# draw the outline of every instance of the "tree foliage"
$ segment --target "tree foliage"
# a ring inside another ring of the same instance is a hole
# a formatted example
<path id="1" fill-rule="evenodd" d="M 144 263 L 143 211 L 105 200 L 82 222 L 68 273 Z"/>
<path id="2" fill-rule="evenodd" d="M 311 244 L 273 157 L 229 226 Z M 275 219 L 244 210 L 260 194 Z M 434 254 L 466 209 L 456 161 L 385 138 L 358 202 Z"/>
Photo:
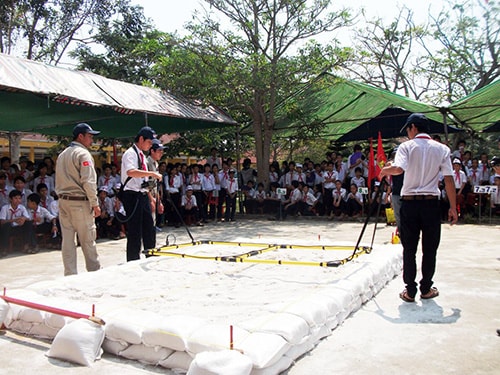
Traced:
<path id="1" fill-rule="evenodd" d="M 128 0 L 6 0 L 1 2 L 0 9 L 0 52 L 21 54 L 27 58 L 54 64 L 58 63 L 67 51 L 71 43 L 80 38 L 80 34 L 89 31 L 99 23 L 113 16 L 122 4 Z"/>
<path id="2" fill-rule="evenodd" d="M 232 29 L 223 29 L 218 21 L 208 12 L 189 25 L 192 38 L 186 42 L 186 48 L 193 52 L 195 59 L 199 59 L 206 75 L 209 70 L 213 79 L 210 89 L 222 95 L 223 102 L 226 108 L 249 120 L 245 121 L 253 131 L 259 181 L 267 182 L 268 177 L 267 173 L 277 108 L 278 103 L 292 92 L 305 80 L 325 69 L 331 69 L 335 64 L 337 59 L 326 58 L 330 49 L 315 45 L 315 51 L 321 58 L 316 60 L 312 54 L 307 61 L 304 55 L 300 58 L 293 49 L 299 47 L 299 43 L 321 33 L 334 30 L 347 25 L 349 18 L 348 12 L 328 13 L 329 1 L 323 0 L 310 1 L 264 0 L 245 1 L 241 0 L 205 0 L 211 11 L 216 10 L 221 17 L 232 24 Z"/>
<path id="3" fill-rule="evenodd" d="M 78 60 L 78 69 L 91 71 L 109 78 L 126 81 L 130 83 L 139 84 L 149 81 L 150 69 L 157 57 L 157 53 L 161 50 L 160 46 L 168 45 L 170 36 L 155 29 L 149 20 L 145 18 L 142 7 L 130 5 L 126 2 L 117 4 L 116 17 L 103 20 L 97 25 L 91 36 L 78 42 L 76 49 L 70 52 L 70 56 Z"/>
<path id="4" fill-rule="evenodd" d="M 500 76 L 499 62 L 500 42 L 500 26 L 498 1 L 455 1 L 449 0 L 446 8 L 440 11 L 436 17 L 430 14 L 428 22 L 419 26 L 415 23 L 413 13 L 409 8 L 403 7 L 398 16 L 387 24 L 382 19 L 366 20 L 366 26 L 356 32 L 356 41 L 357 63 L 348 68 L 350 76 L 394 92 L 401 92 L 410 97 L 439 105 L 444 101 L 452 102 L 492 82 Z"/>

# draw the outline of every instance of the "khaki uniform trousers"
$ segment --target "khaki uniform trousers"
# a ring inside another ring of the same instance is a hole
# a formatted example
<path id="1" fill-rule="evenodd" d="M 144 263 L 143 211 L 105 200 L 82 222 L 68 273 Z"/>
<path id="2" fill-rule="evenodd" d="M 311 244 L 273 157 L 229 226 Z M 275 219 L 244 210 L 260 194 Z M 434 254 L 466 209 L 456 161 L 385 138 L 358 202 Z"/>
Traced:
<path id="1" fill-rule="evenodd" d="M 85 258 L 86 268 L 88 272 L 99 270 L 101 267 L 96 247 L 96 228 L 92 210 L 88 201 L 74 201 L 59 199 L 59 217 L 62 235 L 62 256 L 65 276 L 70 275 L 77 274 L 77 259 L 75 233 L 77 236 Z"/>

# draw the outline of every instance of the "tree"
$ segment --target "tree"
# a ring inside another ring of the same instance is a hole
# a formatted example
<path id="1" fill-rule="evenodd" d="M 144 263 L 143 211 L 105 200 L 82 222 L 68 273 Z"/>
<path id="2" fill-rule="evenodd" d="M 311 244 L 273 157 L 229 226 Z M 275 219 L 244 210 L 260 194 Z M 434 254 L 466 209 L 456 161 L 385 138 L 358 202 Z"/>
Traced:
<path id="1" fill-rule="evenodd" d="M 101 22 L 112 17 L 123 4 L 127 4 L 130 0 L 8 0 L 2 2 L 0 6 L 0 52 L 21 54 L 27 58 L 57 65 L 61 60 L 72 43 L 80 38 L 80 33 L 90 31 Z"/>
<path id="2" fill-rule="evenodd" d="M 436 18 L 431 16 L 432 40 L 438 41 L 443 47 L 435 51 L 431 50 L 429 40 L 422 43 L 427 50 L 430 69 L 430 79 L 437 83 L 439 91 L 443 93 L 439 99 L 451 102 L 471 93 L 476 90 L 487 85 L 500 77 L 500 30 L 499 7 L 497 1 L 478 1 L 472 2 L 468 1 L 456 2 L 450 1 L 447 9 L 440 12 Z"/>
<path id="3" fill-rule="evenodd" d="M 71 51 L 69 55 L 78 61 L 78 69 L 90 71 L 113 79 L 120 80 L 135 84 L 139 84 L 149 81 L 150 69 L 160 49 L 159 44 L 168 45 L 171 36 L 154 29 L 150 21 L 145 18 L 142 6 L 130 6 L 127 2 L 118 5 L 116 18 L 101 20 L 93 34 L 87 38 L 79 41 L 75 50 Z M 151 45 L 158 47 L 153 49 Z"/>
<path id="4" fill-rule="evenodd" d="M 382 19 L 366 20 L 367 26 L 356 33 L 358 62 L 349 68 L 349 74 L 370 84 L 396 92 L 401 92 L 410 97 L 439 105 L 444 101 L 452 102 L 492 82 L 500 76 L 499 61 L 500 27 L 498 2 L 479 0 L 473 2 L 449 0 L 447 7 L 434 16 L 429 11 L 429 19 L 425 25 L 415 25 L 412 11 L 406 7 L 402 8 L 399 15 L 387 25 Z"/>
<path id="5" fill-rule="evenodd" d="M 310 78 L 312 73 L 317 74 L 336 65 L 334 59 L 322 57 L 322 63 L 309 65 L 307 70 L 302 63 L 306 60 L 291 56 L 298 44 L 321 33 L 335 30 L 348 24 L 350 15 L 345 11 L 337 13 L 327 13 L 330 1 L 324 0 L 309 1 L 305 0 L 251 0 L 205 0 L 208 4 L 232 24 L 233 30 L 222 30 L 220 24 L 206 13 L 201 23 L 191 23 L 188 28 L 193 33 L 188 47 L 202 60 L 205 71 L 218 72 L 218 77 L 210 89 L 223 92 L 226 97 L 226 106 L 247 116 L 254 135 L 259 181 L 267 182 L 270 156 L 270 148 L 275 122 L 277 103 L 300 86 L 301 82 Z"/>
<path id="6" fill-rule="evenodd" d="M 392 92 L 401 92 L 406 96 L 410 96 L 419 99 L 429 88 L 430 82 L 422 74 L 422 65 L 423 57 L 415 54 L 415 49 L 419 48 L 419 41 L 427 32 L 426 27 L 415 25 L 413 18 L 413 12 L 404 6 L 397 17 L 386 26 L 383 19 L 365 20 L 366 24 L 364 28 L 355 31 L 356 46 L 358 57 L 355 63 L 347 69 L 351 76 L 357 79 Z"/>

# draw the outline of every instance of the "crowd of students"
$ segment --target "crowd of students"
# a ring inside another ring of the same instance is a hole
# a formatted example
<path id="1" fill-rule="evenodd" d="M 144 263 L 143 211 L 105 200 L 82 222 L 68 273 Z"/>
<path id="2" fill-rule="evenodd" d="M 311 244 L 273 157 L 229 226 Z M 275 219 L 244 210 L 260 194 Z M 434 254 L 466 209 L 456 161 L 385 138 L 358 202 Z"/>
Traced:
<path id="1" fill-rule="evenodd" d="M 289 215 L 322 216 L 332 219 L 356 218 L 367 213 L 373 215 L 380 205 L 382 215 L 391 204 L 391 181 L 382 184 L 375 178 L 368 187 L 368 159 L 359 145 L 355 145 L 351 154 L 346 157 L 336 152 L 328 152 L 323 160 L 317 163 L 307 157 L 301 164 L 293 161 L 270 164 L 267 185 L 257 180 L 257 172 L 251 165 L 250 159 L 244 159 L 241 170 L 237 171 L 231 158 L 223 159 L 217 156 L 217 150 L 213 147 L 211 156 L 202 164 L 168 163 L 164 161 L 158 164 L 158 172 L 164 176 L 161 184 L 152 184 L 152 196 L 159 198 L 152 200 L 152 208 L 155 213 L 158 230 L 165 225 L 179 227 L 182 222 L 201 226 L 210 221 L 234 222 L 238 203 L 240 212 L 247 214 L 267 214 L 271 220 L 285 220 Z M 0 255 L 5 255 L 10 245 L 10 238 L 14 236 L 22 242 L 22 249 L 28 253 L 38 252 L 37 240 L 43 236 L 52 238 L 47 244 L 56 248 L 60 245 L 60 232 L 58 220 L 58 204 L 54 181 L 54 161 L 48 156 L 36 167 L 25 157 L 20 157 L 19 166 L 11 165 L 11 159 L 3 156 L 0 160 Z M 500 214 L 500 176 L 494 174 L 488 162 L 488 155 L 482 152 L 477 158 L 465 149 L 465 141 L 460 141 L 452 157 L 459 214 L 484 212 L 489 207 L 494 215 Z M 116 239 L 126 237 L 126 224 L 120 222 L 118 213 L 123 213 L 123 206 L 116 196 L 122 182 L 116 164 L 104 164 L 98 178 L 98 198 L 102 213 L 96 220 L 98 238 L 106 237 Z M 473 188 L 479 185 L 496 185 L 498 190 L 480 200 Z M 447 210 L 447 199 L 443 188 L 442 203 L 444 214 Z"/>

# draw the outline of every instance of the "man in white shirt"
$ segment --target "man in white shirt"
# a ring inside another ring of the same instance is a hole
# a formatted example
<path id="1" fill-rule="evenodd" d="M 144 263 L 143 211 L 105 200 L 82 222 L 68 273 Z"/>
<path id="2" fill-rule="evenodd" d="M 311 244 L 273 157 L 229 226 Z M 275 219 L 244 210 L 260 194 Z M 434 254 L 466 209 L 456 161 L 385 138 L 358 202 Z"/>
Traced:
<path id="1" fill-rule="evenodd" d="M 148 181 L 151 177 L 151 182 L 162 179 L 162 175 L 154 171 L 148 171 L 146 163 L 146 155 L 143 153 L 150 150 L 156 135 L 153 129 L 149 127 L 142 127 L 136 136 L 133 145 L 123 154 L 121 168 L 121 182 L 123 186 L 122 202 L 127 216 L 127 261 L 131 261 L 140 259 L 141 241 L 145 250 L 151 249 L 156 246 L 156 231 L 153 220 L 150 201 L 148 193 L 149 187 L 153 185 Z"/>
<path id="2" fill-rule="evenodd" d="M 416 255 L 420 234 L 422 235 L 422 278 L 420 282 L 421 299 L 427 299 L 436 297 L 440 294 L 437 289 L 432 286 L 436 263 L 436 255 L 440 240 L 441 230 L 439 192 L 438 182 L 440 171 L 444 177 L 445 187 L 450 203 L 448 217 L 452 224 L 456 223 L 458 219 L 455 201 L 456 195 L 450 159 L 450 151 L 448 147 L 431 139 L 427 133 L 429 128 L 428 119 L 422 113 L 416 113 L 409 116 L 401 131 L 408 135 L 409 140 L 399 146 L 393 163 L 389 163 L 381 170 L 380 177 L 405 173 L 401 195 L 402 203 L 400 212 L 401 216 L 401 240 L 403 247 L 403 277 L 406 287 L 400 294 L 400 298 L 407 302 L 414 302 L 417 291 L 416 274 Z"/>

